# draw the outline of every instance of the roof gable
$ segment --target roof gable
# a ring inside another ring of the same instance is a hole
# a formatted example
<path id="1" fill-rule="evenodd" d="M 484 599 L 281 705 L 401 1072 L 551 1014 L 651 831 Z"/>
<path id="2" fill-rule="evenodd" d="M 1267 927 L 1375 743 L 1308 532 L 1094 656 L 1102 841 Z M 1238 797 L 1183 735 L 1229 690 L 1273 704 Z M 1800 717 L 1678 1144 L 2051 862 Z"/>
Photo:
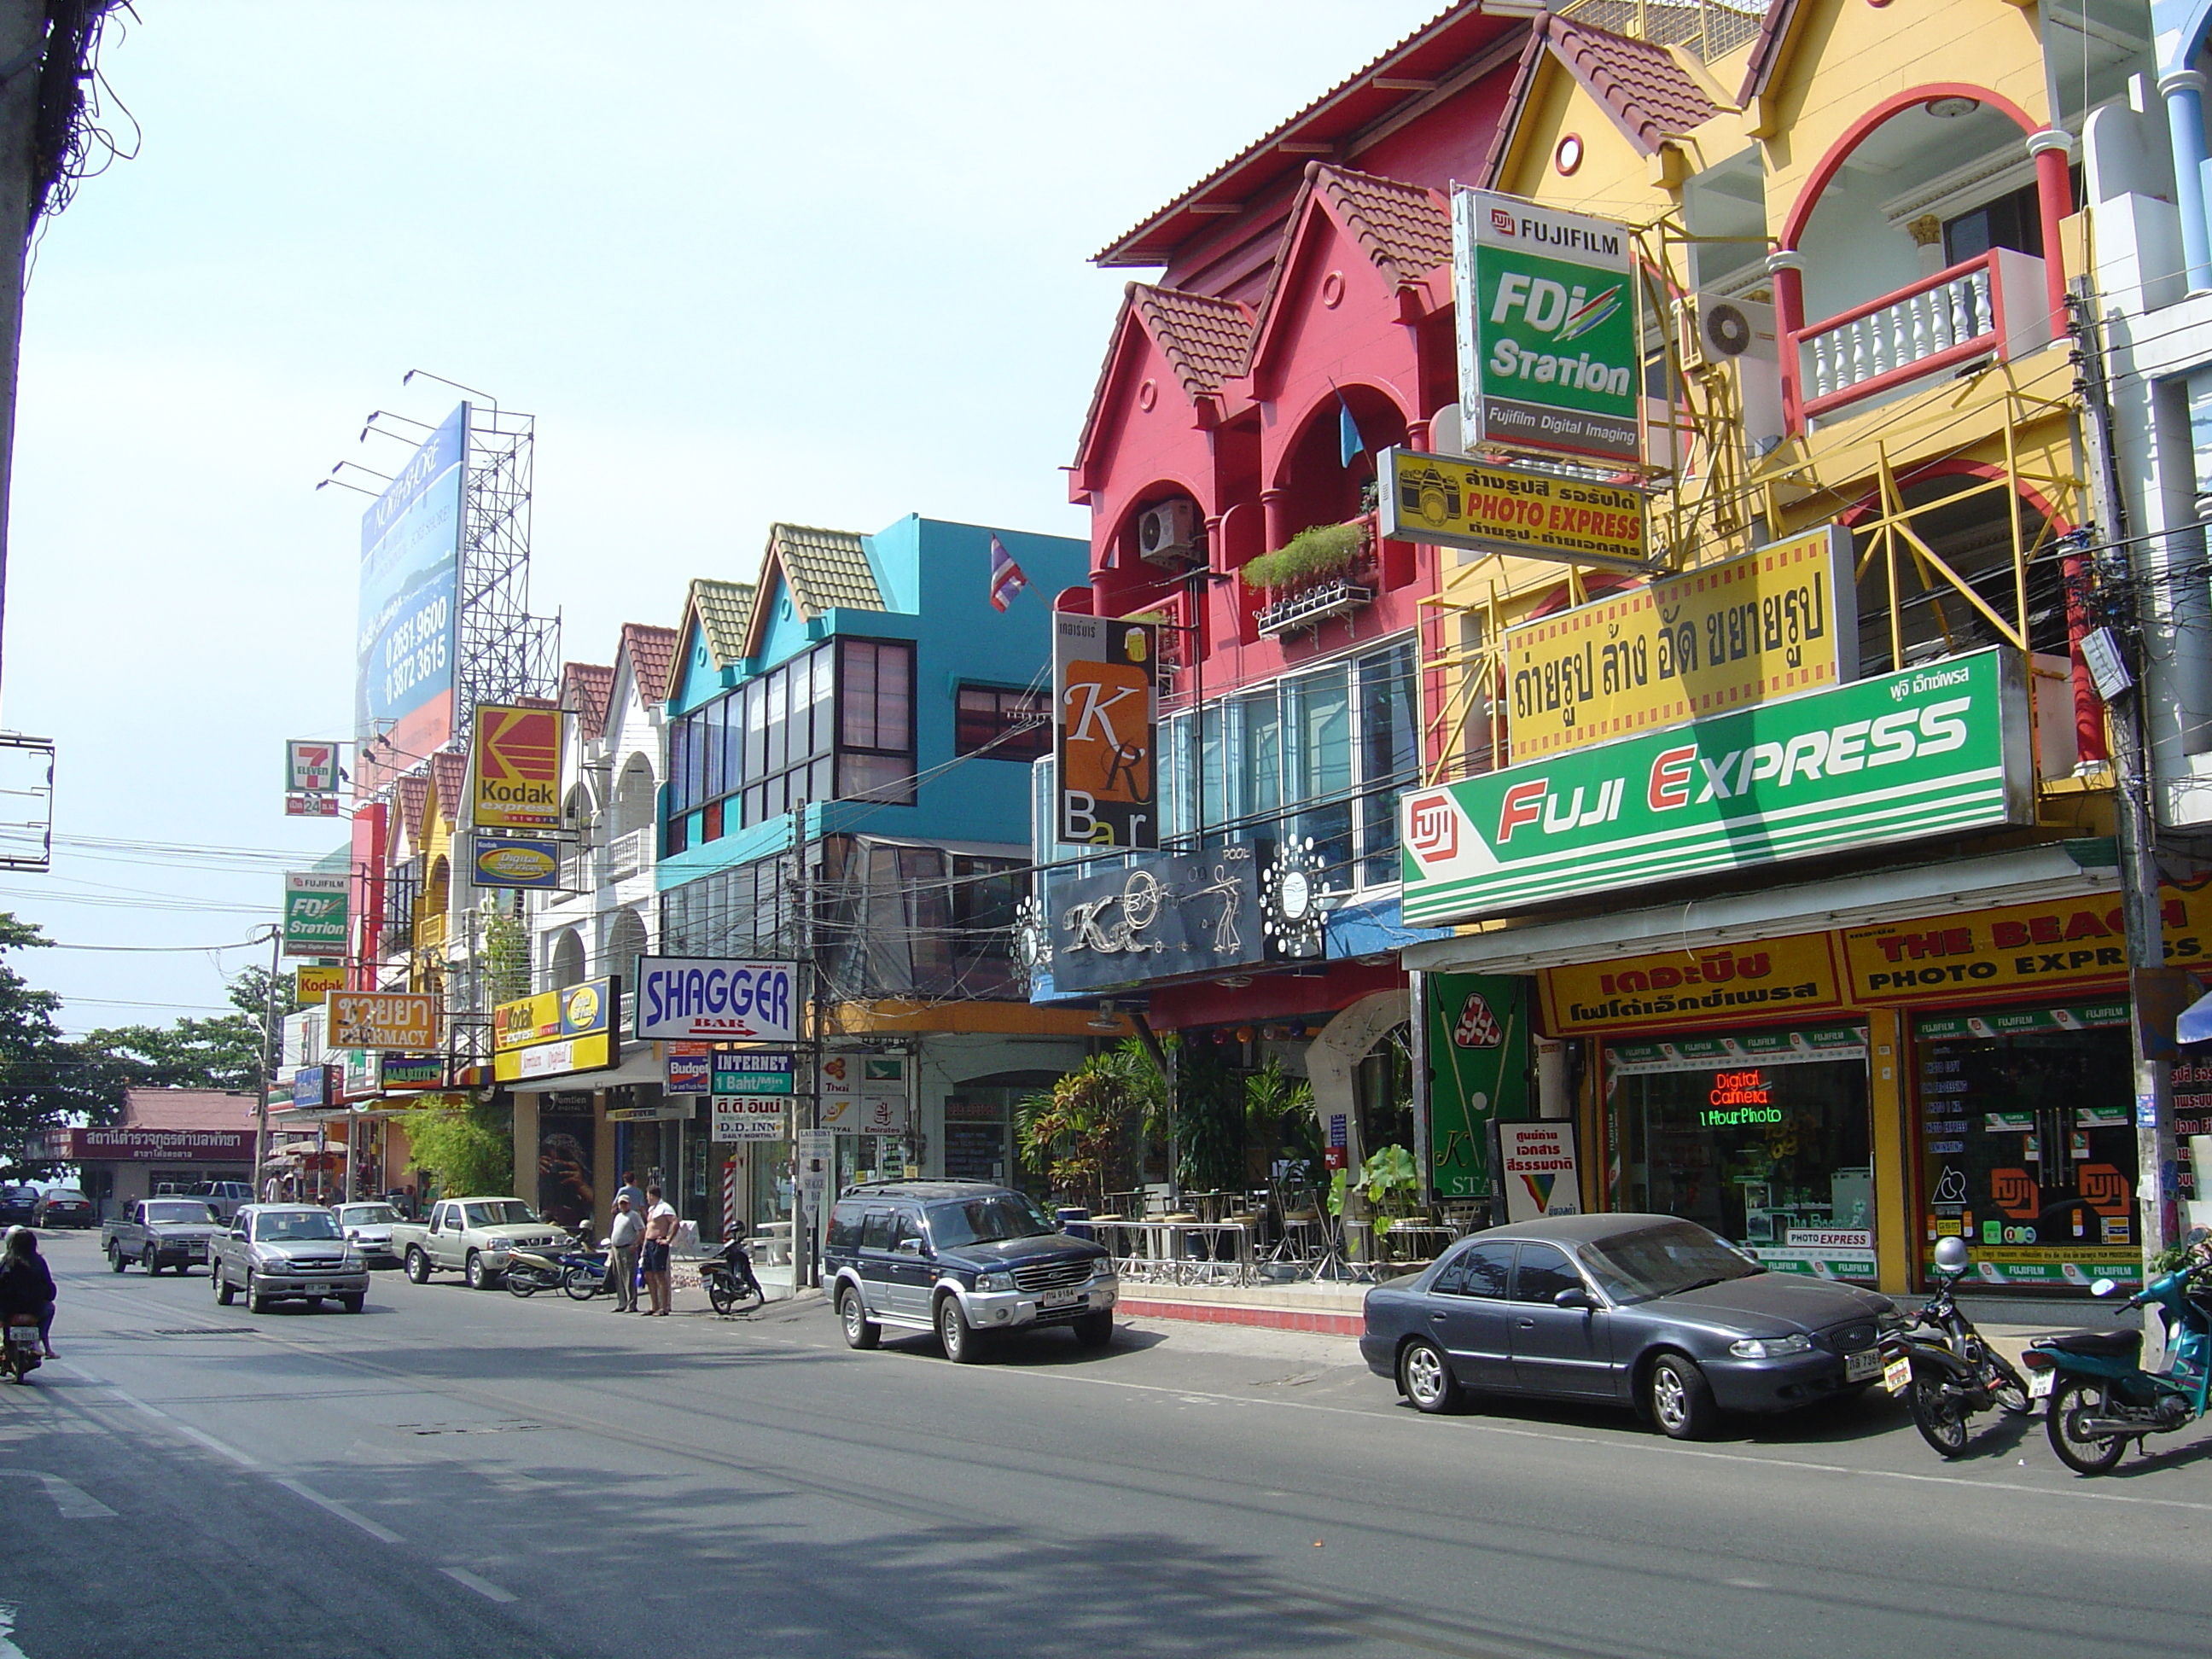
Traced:
<path id="1" fill-rule="evenodd" d="M 1309 243 L 1316 216 L 1324 217 L 1361 250 L 1388 285 L 1401 291 L 1419 289 L 1452 258 L 1449 204 L 1438 193 L 1425 187 L 1312 161 L 1285 228 L 1282 243 L 1261 309 L 1247 372 L 1255 371 L 1273 355 L 1282 333 L 1283 301 L 1292 285 L 1299 253 Z M 1437 291 L 1424 295 L 1424 309 L 1443 303 L 1450 297 L 1448 280 Z"/>
<path id="2" fill-rule="evenodd" d="M 1561 17 L 1548 16 L 1530 40 L 1484 168 L 1483 184 L 1494 186 L 1500 179 L 1540 76 L 1548 64 L 1568 76 L 1603 109 L 1609 119 L 1641 155 L 1653 155 L 1665 140 L 1692 132 L 1719 112 L 1707 92 L 1666 46 L 1624 36 Z"/>
<path id="3" fill-rule="evenodd" d="M 401 826 L 410 854 L 420 849 L 422 836 L 422 825 L 430 780 L 425 772 L 416 771 L 404 775 L 397 781 L 395 791 L 400 811 Z"/>
<path id="4" fill-rule="evenodd" d="M 1217 398 L 1224 382 L 1244 373 L 1254 334 L 1255 313 L 1244 304 L 1152 285 L 1128 283 L 1078 441 L 1076 465 L 1080 468 L 1091 457 L 1126 367 L 1145 354 L 1142 343 L 1148 343 L 1165 362 L 1194 410 Z"/>
<path id="5" fill-rule="evenodd" d="M 771 526 L 757 590 L 769 592 L 781 579 L 799 615 L 810 621 L 836 608 L 880 611 L 886 608 L 863 537 L 854 532 L 780 523 Z M 758 656 L 769 619 L 770 606 L 755 604 L 743 634 L 741 656 Z"/>
<path id="6" fill-rule="evenodd" d="M 615 674 L 613 666 L 569 662 L 562 666 L 561 706 L 576 716 L 580 735 L 586 743 L 598 740 L 605 731 Z"/>
<path id="7" fill-rule="evenodd" d="M 647 703 L 665 702 L 672 694 L 670 681 L 678 645 L 678 629 L 630 622 L 623 625 L 617 659 L 617 667 L 627 659 L 640 701 Z"/>
<path id="8" fill-rule="evenodd" d="M 438 817 L 449 825 L 458 824 L 461 813 L 461 804 L 466 793 L 470 757 L 464 752 L 448 750 L 438 751 L 430 757 L 430 803 L 434 803 Z"/>

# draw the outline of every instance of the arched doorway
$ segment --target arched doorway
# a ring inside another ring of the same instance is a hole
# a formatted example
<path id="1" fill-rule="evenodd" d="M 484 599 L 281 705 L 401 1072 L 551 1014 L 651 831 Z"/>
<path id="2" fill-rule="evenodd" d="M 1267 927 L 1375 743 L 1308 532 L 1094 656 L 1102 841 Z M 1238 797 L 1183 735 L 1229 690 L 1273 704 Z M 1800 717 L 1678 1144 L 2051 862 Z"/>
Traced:
<path id="1" fill-rule="evenodd" d="M 581 982 L 586 977 L 586 952 L 582 940 L 575 929 L 568 927 L 557 935 L 547 959 L 548 990 L 557 990 Z"/>

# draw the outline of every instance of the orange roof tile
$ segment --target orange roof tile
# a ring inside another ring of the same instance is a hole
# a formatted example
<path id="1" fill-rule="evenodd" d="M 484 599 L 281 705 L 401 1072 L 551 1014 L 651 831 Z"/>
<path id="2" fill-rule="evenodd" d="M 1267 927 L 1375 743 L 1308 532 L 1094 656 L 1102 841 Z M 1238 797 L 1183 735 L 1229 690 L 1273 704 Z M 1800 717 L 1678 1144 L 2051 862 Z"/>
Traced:
<path id="1" fill-rule="evenodd" d="M 596 741 L 605 731 L 615 671 L 611 665 L 572 663 L 563 664 L 562 706 L 576 715 L 584 741 Z"/>
<path id="2" fill-rule="evenodd" d="M 461 815 L 461 804 L 466 793 L 469 762 L 465 753 L 449 750 L 438 751 L 430 757 L 430 771 L 441 814 L 448 822 L 458 823 Z"/>
<path id="3" fill-rule="evenodd" d="M 623 625 L 621 652 L 628 653 L 641 699 L 647 702 L 664 702 L 672 695 L 670 679 L 678 639 L 676 629 L 631 623 Z"/>
<path id="4" fill-rule="evenodd" d="M 121 1127 L 183 1130 L 235 1130 L 248 1126 L 255 1106 L 254 1097 L 251 1093 L 152 1087 L 125 1088 Z"/>
<path id="5" fill-rule="evenodd" d="M 1502 168 L 1542 54 L 1547 51 L 1591 96 L 1605 106 L 1621 132 L 1646 156 L 1656 153 L 1663 139 L 1689 133 L 1718 112 L 1702 87 L 1681 67 L 1666 46 L 1630 38 L 1559 16 L 1547 16 L 1528 44 L 1507 101 L 1508 114 L 1493 134 L 1483 174 L 1485 183 L 1494 184 Z"/>
<path id="6" fill-rule="evenodd" d="M 426 773 L 418 771 L 401 776 L 397 781 L 396 791 L 402 822 L 409 844 L 419 848 L 422 833 L 422 821 L 428 788 L 428 778 Z"/>

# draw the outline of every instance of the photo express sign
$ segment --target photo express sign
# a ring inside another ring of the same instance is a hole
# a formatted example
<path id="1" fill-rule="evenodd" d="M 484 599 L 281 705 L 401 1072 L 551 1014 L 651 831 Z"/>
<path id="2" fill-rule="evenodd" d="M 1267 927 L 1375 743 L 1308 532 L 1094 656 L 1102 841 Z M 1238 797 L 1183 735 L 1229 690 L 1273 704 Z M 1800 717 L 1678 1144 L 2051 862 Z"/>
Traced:
<path id="1" fill-rule="evenodd" d="M 635 1035 L 639 1040 L 717 1040 L 790 1042 L 797 1039 L 794 963 L 647 957 L 639 958 L 634 999 Z"/>
<path id="2" fill-rule="evenodd" d="M 2027 695 L 2016 658 L 1996 649 L 1594 747 L 1407 796 L 1402 807 L 1405 921 L 1416 926 L 1447 923 L 1568 896 L 1881 844 L 2032 821 L 2033 771 Z"/>

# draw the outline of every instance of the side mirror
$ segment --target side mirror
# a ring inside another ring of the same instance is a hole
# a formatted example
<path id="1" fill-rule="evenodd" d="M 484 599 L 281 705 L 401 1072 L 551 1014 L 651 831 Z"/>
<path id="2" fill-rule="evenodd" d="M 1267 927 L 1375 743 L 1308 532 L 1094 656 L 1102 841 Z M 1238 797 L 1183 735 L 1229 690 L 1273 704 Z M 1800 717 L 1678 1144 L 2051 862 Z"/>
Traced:
<path id="1" fill-rule="evenodd" d="M 2093 1282 L 2091 1288 L 2092 1296 L 2101 1297 L 2112 1295 L 2118 1288 L 2116 1281 L 2109 1278 L 2101 1278 Z"/>
<path id="2" fill-rule="evenodd" d="M 1585 1288 L 1571 1286 L 1559 1291 L 1553 1298 L 1554 1304 L 1561 1308 L 1580 1310 L 1587 1311 L 1595 1310 L 1597 1306 L 1595 1300 Z"/>
<path id="3" fill-rule="evenodd" d="M 896 1248 L 896 1253 L 904 1255 L 920 1256 L 924 1254 L 924 1245 L 919 1238 L 909 1237 L 900 1240 Z"/>

